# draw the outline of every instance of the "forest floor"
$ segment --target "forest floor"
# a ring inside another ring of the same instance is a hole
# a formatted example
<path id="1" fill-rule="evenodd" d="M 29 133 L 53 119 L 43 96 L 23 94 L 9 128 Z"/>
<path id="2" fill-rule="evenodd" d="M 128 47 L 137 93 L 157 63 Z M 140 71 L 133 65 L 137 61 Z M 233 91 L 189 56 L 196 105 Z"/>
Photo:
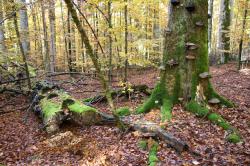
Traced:
<path id="1" fill-rule="evenodd" d="M 68 141 L 64 140 L 56 146 L 50 146 L 45 143 L 50 140 L 51 136 L 47 135 L 43 129 L 42 121 L 32 112 L 26 112 L 29 102 L 28 97 L 21 95 L 15 96 L 6 93 L 0 95 L 0 164 L 9 165 L 54 165 L 113 166 L 140 166 L 147 165 L 148 159 L 148 151 L 139 148 L 138 143 L 143 137 L 136 132 L 130 132 L 122 133 L 116 127 L 108 126 L 100 126 L 82 127 L 72 124 L 64 124 L 61 128 L 61 134 L 69 131 L 73 133 L 74 139 L 77 138 L 79 141 L 73 145 L 69 143 L 72 139 Z M 173 117 L 171 123 L 165 123 L 167 131 L 188 144 L 192 149 L 201 154 L 201 156 L 193 156 L 187 152 L 179 154 L 173 149 L 169 147 L 163 142 L 159 142 L 159 149 L 157 155 L 159 159 L 158 165 L 167 166 L 184 165 L 182 166 L 201 165 L 223 165 L 227 166 L 234 165 L 250 165 L 250 71 L 237 72 L 235 64 L 230 64 L 217 67 L 211 67 L 211 72 L 213 76 L 212 81 L 215 88 L 219 93 L 233 101 L 238 106 L 232 109 L 222 108 L 214 110 L 219 113 L 235 127 L 239 130 L 243 141 L 237 144 L 228 143 L 225 138 L 228 133 L 221 128 L 213 124 L 206 119 L 198 118 L 183 109 L 181 106 L 177 105 L 173 108 Z M 59 82 L 62 87 L 77 99 L 82 99 L 97 95 L 100 91 L 100 86 L 95 79 L 83 78 L 74 84 L 63 82 Z M 152 69 L 129 72 L 130 76 L 129 81 L 133 84 L 146 84 L 150 87 L 153 88 L 158 75 L 157 71 Z M 118 106 L 127 106 L 134 108 L 143 102 L 144 96 L 137 96 L 129 100 L 124 98 L 114 99 Z M 131 118 L 141 118 L 157 122 L 159 121 L 159 110 L 155 110 L 142 116 L 131 115 Z M 98 103 L 94 106 L 105 112 L 109 112 L 105 103 Z M 71 79 L 61 76 L 57 80 L 69 80 Z M 27 122 L 23 121 L 27 116 Z"/>

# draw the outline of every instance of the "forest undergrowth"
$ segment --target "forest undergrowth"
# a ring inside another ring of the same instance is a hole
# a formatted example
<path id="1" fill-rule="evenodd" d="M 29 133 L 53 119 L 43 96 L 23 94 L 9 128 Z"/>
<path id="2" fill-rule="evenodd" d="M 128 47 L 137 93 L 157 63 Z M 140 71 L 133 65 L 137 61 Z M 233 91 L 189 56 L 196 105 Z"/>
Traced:
<path id="1" fill-rule="evenodd" d="M 26 112 L 29 102 L 28 97 L 21 95 L 16 96 L 5 93 L 0 95 L 0 164 L 9 165 L 82 165 L 90 166 L 103 165 L 116 165 L 123 166 L 146 165 L 150 162 L 148 158 L 151 147 L 140 148 L 140 143 L 145 140 L 145 146 L 152 144 L 152 139 L 145 139 L 143 135 L 137 132 L 121 132 L 116 127 L 110 126 L 100 126 L 82 127 L 72 124 L 63 124 L 60 132 L 66 135 L 64 141 L 52 146 L 49 142 L 52 136 L 46 134 L 41 120 L 32 112 Z M 225 138 L 229 134 L 220 127 L 203 118 L 197 118 L 191 113 L 185 111 L 183 107 L 179 105 L 174 106 L 172 112 L 172 118 L 171 122 L 161 123 L 160 111 L 156 109 L 145 115 L 131 115 L 127 118 L 149 120 L 163 125 L 167 131 L 188 144 L 192 150 L 200 154 L 202 156 L 194 156 L 187 152 L 179 154 L 173 149 L 169 147 L 163 142 L 159 141 L 157 148 L 156 157 L 158 165 L 230 165 L 250 165 L 250 90 L 250 71 L 246 70 L 239 73 L 236 69 L 235 63 L 219 66 L 211 67 L 212 81 L 215 88 L 219 93 L 232 101 L 236 104 L 236 108 L 217 108 L 212 110 L 219 114 L 238 130 L 242 138 L 240 143 L 234 144 L 227 142 Z M 71 79 L 63 75 L 56 78 L 63 88 L 77 99 L 82 99 L 94 96 L 101 92 L 101 87 L 96 79 L 84 78 L 75 84 L 60 81 Z M 145 84 L 153 88 L 158 75 L 155 69 L 147 69 L 149 70 L 130 71 L 129 78 L 129 82 L 136 85 L 141 84 Z M 147 96 L 137 94 L 128 99 L 121 97 L 114 100 L 118 107 L 129 107 L 133 110 L 140 105 Z M 106 103 L 97 103 L 93 106 L 104 112 L 110 113 Z M 112 85 L 118 87 L 118 81 Z M 23 121 L 27 116 L 27 122 Z"/>

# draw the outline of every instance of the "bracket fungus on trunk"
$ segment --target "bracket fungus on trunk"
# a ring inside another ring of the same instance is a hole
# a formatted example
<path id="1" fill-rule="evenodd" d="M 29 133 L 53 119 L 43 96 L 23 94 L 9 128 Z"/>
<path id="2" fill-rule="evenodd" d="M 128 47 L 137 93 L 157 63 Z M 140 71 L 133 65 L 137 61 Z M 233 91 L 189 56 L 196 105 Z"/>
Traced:
<path id="1" fill-rule="evenodd" d="M 171 4 L 174 6 L 178 6 L 180 4 L 180 0 L 171 0 Z"/>
<path id="2" fill-rule="evenodd" d="M 199 74 L 199 77 L 202 79 L 206 79 L 211 78 L 211 76 L 208 72 L 204 72 L 204 73 Z"/>
<path id="3" fill-rule="evenodd" d="M 195 4 L 191 1 L 189 2 L 188 2 L 185 8 L 186 8 L 186 9 L 189 13 L 193 13 L 195 10 Z"/>
<path id="4" fill-rule="evenodd" d="M 194 50 L 198 49 L 198 46 L 196 44 L 189 42 L 188 41 L 185 45 L 186 49 L 189 50 Z"/>

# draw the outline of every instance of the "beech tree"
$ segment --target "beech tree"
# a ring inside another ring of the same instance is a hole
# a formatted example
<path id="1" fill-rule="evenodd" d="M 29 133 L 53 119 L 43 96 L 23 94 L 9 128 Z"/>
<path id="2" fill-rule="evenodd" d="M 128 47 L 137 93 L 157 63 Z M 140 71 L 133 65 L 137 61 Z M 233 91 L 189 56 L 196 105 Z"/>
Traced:
<path id="1" fill-rule="evenodd" d="M 165 34 L 164 53 L 161 67 L 160 68 L 160 79 L 157 83 L 150 97 L 137 111 L 137 113 L 142 113 L 150 111 L 153 108 L 160 108 L 163 113 L 163 119 L 171 119 L 171 109 L 174 104 L 182 102 L 188 106 L 197 107 L 205 107 L 210 103 L 218 102 L 229 107 L 233 107 L 233 104 L 216 93 L 209 79 L 210 78 L 208 60 L 208 15 L 206 11 L 208 10 L 208 2 L 203 0 L 171 0 L 169 5 L 170 9 L 170 20 Z"/>
<path id="2" fill-rule="evenodd" d="M 218 42 L 220 54 L 220 63 L 227 63 L 229 59 L 230 51 L 230 37 L 229 32 L 231 12 L 230 7 L 230 0 L 221 0 L 220 8 L 219 23 Z"/>
<path id="3" fill-rule="evenodd" d="M 29 32 L 29 28 L 28 19 L 27 9 L 25 5 L 26 1 L 27 0 L 20 0 L 20 2 L 23 6 L 20 11 L 20 30 L 21 40 L 24 51 L 25 54 L 28 55 L 30 50 L 30 46 L 29 35 L 28 36 Z"/>

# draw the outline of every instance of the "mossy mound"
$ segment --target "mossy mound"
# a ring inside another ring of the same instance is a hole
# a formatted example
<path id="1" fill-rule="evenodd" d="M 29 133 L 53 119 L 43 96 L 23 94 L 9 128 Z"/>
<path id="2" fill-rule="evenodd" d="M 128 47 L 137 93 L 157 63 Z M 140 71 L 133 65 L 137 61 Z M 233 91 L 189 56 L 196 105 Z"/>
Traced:
<path id="1" fill-rule="evenodd" d="M 154 143 L 150 149 L 149 154 L 149 161 L 148 162 L 149 166 L 155 166 L 159 160 L 157 156 L 158 144 L 156 143 Z"/>
<path id="2" fill-rule="evenodd" d="M 164 99 L 163 102 L 163 104 L 161 108 L 161 121 L 164 122 L 166 120 L 170 121 L 172 117 L 172 113 L 171 112 L 173 105 L 173 104 L 170 100 Z"/>
<path id="3" fill-rule="evenodd" d="M 86 113 L 84 112 L 91 111 L 96 112 L 97 110 L 89 106 L 85 105 L 78 101 L 75 101 L 73 104 L 69 105 L 68 104 L 68 109 L 73 112 L 81 114 L 82 113 Z"/>
<path id="4" fill-rule="evenodd" d="M 117 115 L 122 116 L 127 116 L 131 114 L 131 113 L 128 107 L 122 107 L 120 108 L 119 108 L 115 111 Z"/>
<path id="5" fill-rule="evenodd" d="M 208 115 L 208 119 L 212 122 L 223 128 L 224 130 L 228 130 L 228 129 L 232 128 L 230 124 L 219 115 L 215 113 L 212 113 Z"/>
<path id="6" fill-rule="evenodd" d="M 237 143 L 241 141 L 241 139 L 239 135 L 235 133 L 230 134 L 227 138 L 227 142 L 228 141 L 232 143 Z"/>
<path id="7" fill-rule="evenodd" d="M 195 114 L 196 116 L 201 117 L 205 117 L 209 114 L 209 110 L 207 108 L 203 107 L 196 102 L 194 101 L 189 102 L 186 106 L 186 109 L 191 112 Z"/>
<path id="8" fill-rule="evenodd" d="M 45 98 L 41 100 L 40 107 L 41 107 L 43 111 L 42 110 L 43 118 L 49 119 L 47 118 L 49 118 L 56 115 L 58 113 L 62 111 L 61 105 L 58 103 L 52 101 Z"/>

